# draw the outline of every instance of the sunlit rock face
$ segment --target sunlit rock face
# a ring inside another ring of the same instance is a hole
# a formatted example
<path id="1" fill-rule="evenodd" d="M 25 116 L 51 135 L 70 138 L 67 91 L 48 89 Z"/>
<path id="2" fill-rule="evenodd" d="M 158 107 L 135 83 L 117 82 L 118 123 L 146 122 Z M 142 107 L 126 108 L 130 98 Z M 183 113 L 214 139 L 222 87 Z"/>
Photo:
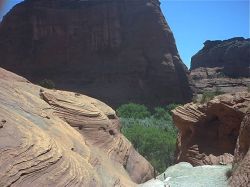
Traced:
<path id="1" fill-rule="evenodd" d="M 142 183 L 152 178 L 153 174 L 153 168 L 142 156 L 137 153 L 129 141 L 121 134 L 119 121 L 114 111 L 108 106 L 100 101 L 87 96 L 70 92 L 54 90 L 49 90 L 32 84 L 24 78 L 0 68 L 0 180 L 0 186 L 16 186 L 20 187 L 35 186 L 86 186 L 90 187 L 117 186 L 136 186 L 136 183 Z"/>
<path id="2" fill-rule="evenodd" d="M 225 94 L 216 97 L 207 103 L 201 104 L 190 103 L 180 107 L 177 107 L 173 112 L 173 119 L 175 124 L 179 131 L 177 142 L 177 150 L 176 155 L 177 162 L 185 161 L 190 163 L 193 165 L 215 165 L 232 163 L 234 152 L 242 121 L 246 115 L 250 105 L 250 92 L 240 92 L 235 94 Z"/>
<path id="3" fill-rule="evenodd" d="M 160 9 L 160 4 L 158 0 L 112 0 L 108 1 L 94 0 L 42 0 L 26 0 L 13 8 L 4 18 L 0 27 L 0 66 L 24 76 L 35 83 L 45 79 L 51 79 L 56 83 L 57 87 L 85 93 L 100 99 L 114 106 L 120 105 L 129 101 L 151 105 L 162 105 L 168 103 L 183 103 L 191 100 L 192 94 L 189 85 L 187 69 L 181 60 L 176 47 L 173 35 Z"/>

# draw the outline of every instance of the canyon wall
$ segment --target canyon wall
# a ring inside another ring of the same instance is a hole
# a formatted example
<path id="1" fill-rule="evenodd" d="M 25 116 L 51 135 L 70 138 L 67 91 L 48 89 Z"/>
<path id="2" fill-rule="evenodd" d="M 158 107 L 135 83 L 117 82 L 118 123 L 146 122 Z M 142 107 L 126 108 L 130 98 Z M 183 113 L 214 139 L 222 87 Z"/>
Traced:
<path id="1" fill-rule="evenodd" d="M 221 40 L 209 41 L 209 40 L 204 43 L 204 47 L 193 56 L 191 62 L 191 76 L 194 88 L 196 94 L 200 94 L 206 91 L 214 91 L 219 90 L 226 93 L 233 93 L 241 91 L 246 91 L 250 89 L 250 39 L 245 39 L 241 37 L 236 37 L 226 40 Z"/>
<path id="2" fill-rule="evenodd" d="M 160 9 L 160 2 L 156 0 L 110 0 L 106 1 L 96 0 L 45 0 L 41 1 L 35 0 L 27 0 L 15 6 L 3 19 L 0 26 L 0 66 L 17 73 L 37 83 L 44 79 L 50 79 L 55 82 L 57 88 L 80 92 L 100 99 L 114 106 L 129 102 L 143 103 L 149 105 L 163 105 L 169 103 L 184 103 L 191 100 L 192 92 L 189 86 L 188 70 L 181 60 L 177 50 L 173 34 L 168 25 Z"/>

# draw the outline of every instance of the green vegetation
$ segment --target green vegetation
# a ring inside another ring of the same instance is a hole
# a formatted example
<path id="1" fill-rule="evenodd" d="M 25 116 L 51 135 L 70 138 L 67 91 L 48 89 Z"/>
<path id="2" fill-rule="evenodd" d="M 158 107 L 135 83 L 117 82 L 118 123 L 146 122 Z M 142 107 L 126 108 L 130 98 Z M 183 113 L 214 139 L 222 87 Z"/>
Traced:
<path id="1" fill-rule="evenodd" d="M 117 115 L 121 117 L 128 118 L 142 119 L 150 116 L 151 115 L 149 111 L 146 106 L 133 103 L 128 103 L 130 104 L 125 104 L 120 106 L 117 110 Z"/>
<path id="2" fill-rule="evenodd" d="M 117 109 L 117 113 L 121 120 L 122 126 L 122 131 L 125 136 L 131 141 L 136 150 L 146 158 L 155 168 L 159 172 L 163 172 L 169 166 L 174 164 L 174 155 L 176 144 L 177 130 L 173 124 L 171 114 L 171 110 L 179 105 L 173 104 L 169 105 L 165 107 L 156 107 L 152 113 L 149 112 L 148 108 L 142 105 L 130 103 L 121 106 Z"/>
<path id="3" fill-rule="evenodd" d="M 39 82 L 39 85 L 45 88 L 52 89 L 56 88 L 55 87 L 55 83 L 51 80 L 47 79 L 43 79 L 43 80 Z"/>
<path id="4" fill-rule="evenodd" d="M 205 103 L 211 100 L 215 97 L 215 96 L 220 95 L 225 93 L 219 90 L 221 89 L 217 88 L 216 89 L 216 90 L 212 92 L 211 91 L 207 91 L 202 94 L 202 99 L 201 97 L 200 103 Z"/>

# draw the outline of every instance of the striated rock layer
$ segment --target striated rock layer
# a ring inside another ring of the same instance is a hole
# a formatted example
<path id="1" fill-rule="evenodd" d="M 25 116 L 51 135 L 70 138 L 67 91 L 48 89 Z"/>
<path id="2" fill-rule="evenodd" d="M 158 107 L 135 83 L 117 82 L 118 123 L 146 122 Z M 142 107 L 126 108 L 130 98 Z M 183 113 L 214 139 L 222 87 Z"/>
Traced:
<path id="1" fill-rule="evenodd" d="M 158 0 L 110 0 L 106 1 L 98 0 L 87 0 L 83 1 L 77 0 L 26 0 L 13 8 L 4 18 L 0 26 L 0 66 L 24 76 L 35 83 L 47 78 L 54 81 L 57 87 L 85 93 L 100 99 L 115 106 L 131 101 L 151 105 L 162 105 L 168 103 L 183 103 L 189 101 L 192 96 L 188 81 L 187 69 L 181 60 L 176 47 L 173 35 L 160 9 L 160 4 Z"/>
<path id="2" fill-rule="evenodd" d="M 196 54 L 192 57 L 191 64 L 191 77 L 193 81 L 196 92 L 199 94 L 205 91 L 214 91 L 219 89 L 224 92 L 228 93 L 233 93 L 241 91 L 247 91 L 250 87 L 250 39 L 245 39 L 239 37 L 221 41 L 220 40 L 212 41 L 206 41 L 203 48 Z"/>
<path id="3" fill-rule="evenodd" d="M 240 93 L 220 95 L 207 103 L 203 104 L 198 104 L 190 103 L 173 110 L 173 119 L 175 124 L 179 131 L 177 142 L 177 162 L 185 161 L 190 163 L 193 165 L 204 165 L 223 164 L 232 163 L 234 151 L 239 133 L 241 123 L 250 106 L 250 93 L 246 92 L 238 92 Z M 244 140 L 245 144 L 248 140 Z"/>
<path id="4" fill-rule="evenodd" d="M 134 186 L 153 177 L 153 168 L 143 157 L 136 152 L 130 142 L 121 134 L 119 122 L 113 110 L 105 104 L 95 99 L 82 95 L 69 92 L 54 90 L 48 90 L 32 84 L 25 79 L 0 68 L 0 180 L 0 186 L 19 186 L 17 187 L 39 186 Z"/>

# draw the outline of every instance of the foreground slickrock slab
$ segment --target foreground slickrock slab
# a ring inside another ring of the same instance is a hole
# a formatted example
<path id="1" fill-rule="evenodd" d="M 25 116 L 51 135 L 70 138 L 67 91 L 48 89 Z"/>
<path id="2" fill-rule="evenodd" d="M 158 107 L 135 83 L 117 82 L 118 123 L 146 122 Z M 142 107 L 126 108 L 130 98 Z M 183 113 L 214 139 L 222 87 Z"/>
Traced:
<path id="1" fill-rule="evenodd" d="M 205 104 L 198 104 L 190 103 L 173 110 L 173 119 L 176 126 L 179 130 L 177 145 L 177 162 L 185 161 L 190 163 L 193 165 L 201 165 L 224 164 L 231 163 L 233 159 L 234 150 L 236 146 L 236 142 L 238 137 L 241 123 L 250 105 L 250 93 L 246 92 L 241 92 L 234 94 L 227 94 L 215 97 L 214 99 Z"/>
<path id="2" fill-rule="evenodd" d="M 151 180 L 139 186 L 142 187 L 226 187 L 228 186 L 227 173 L 231 169 L 231 165 L 221 166 L 213 166 L 209 165 L 199 166 L 194 167 L 190 164 L 188 163 L 182 162 L 168 168 L 165 172 L 160 175 L 155 179 L 151 179 Z"/>
<path id="3" fill-rule="evenodd" d="M 26 187 L 33 186 L 94 186 L 133 186 L 152 178 L 153 170 L 151 165 L 141 156 L 135 151 L 131 144 L 120 132 L 120 127 L 119 122 L 113 110 L 105 104 L 95 99 L 86 96 L 68 92 L 53 90 L 48 90 L 32 84 L 25 79 L 0 68 L 0 176 L 0 186 L 21 186 Z"/>
<path id="4" fill-rule="evenodd" d="M 192 95 L 188 79 L 188 70 L 182 62 L 178 53 L 173 35 L 161 11 L 159 0 L 26 0 L 16 6 L 5 16 L 0 24 L 0 65 L 4 68 L 23 76 L 34 82 L 39 82 L 44 79 L 52 79 L 59 88 L 84 93 L 95 97 L 113 106 L 117 106 L 128 101 L 153 105 L 162 105 L 168 103 L 183 103 L 191 101 Z"/>

